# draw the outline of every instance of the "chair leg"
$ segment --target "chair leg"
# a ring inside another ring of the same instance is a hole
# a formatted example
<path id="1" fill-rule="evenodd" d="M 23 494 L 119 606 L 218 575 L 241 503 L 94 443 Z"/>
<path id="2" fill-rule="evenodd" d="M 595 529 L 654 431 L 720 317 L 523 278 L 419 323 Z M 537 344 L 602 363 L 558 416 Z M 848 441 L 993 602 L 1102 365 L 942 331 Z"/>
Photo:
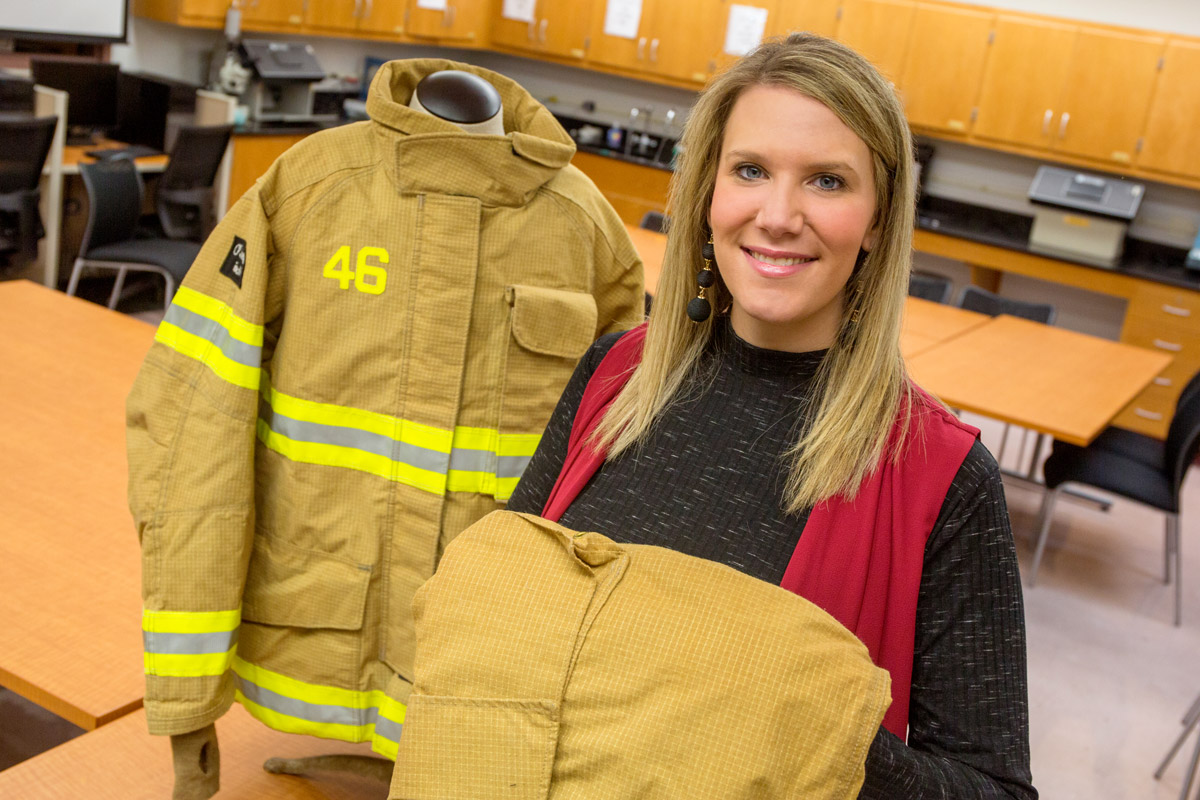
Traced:
<path id="1" fill-rule="evenodd" d="M 75 297 L 79 280 L 83 267 L 82 260 L 78 258 L 74 262 L 72 270 L 67 287 L 66 294 Z"/>
<path id="2" fill-rule="evenodd" d="M 1003 429 L 1001 444 L 996 459 L 1003 472 L 1004 454 L 1006 449 L 1008 436 L 1011 426 L 1007 423 L 1005 423 Z"/>
<path id="3" fill-rule="evenodd" d="M 1057 488 L 1052 490 L 1046 489 L 1039 517 L 1040 522 L 1038 539 L 1028 581 L 1028 586 L 1032 587 L 1036 584 L 1036 579 L 1050 530 L 1053 510 L 1060 490 Z"/>
<path id="4" fill-rule="evenodd" d="M 1161 779 L 1170 763 L 1181 748 L 1187 738 L 1200 722 L 1200 698 L 1199 696 L 1184 720 L 1184 729 L 1174 742 L 1163 760 L 1154 773 L 1155 780 Z M 1189 770 L 1184 777 L 1184 784 L 1180 796 L 1180 800 L 1186 800 L 1195 777 L 1197 766 L 1200 761 L 1200 736 L 1198 736 L 1197 743 Z"/>
<path id="5" fill-rule="evenodd" d="M 1045 437 L 1044 433 L 1037 433 L 1033 453 L 1030 460 L 1027 476 L 1028 480 L 1032 482 L 1036 482 L 1036 471 L 1039 464 L 1040 454 L 1043 448 Z"/>
<path id="6" fill-rule="evenodd" d="M 1171 560 L 1174 548 L 1171 516 L 1168 512 L 1164 518 L 1164 566 L 1163 583 L 1169 586 L 1171 578 Z"/>
<path id="7" fill-rule="evenodd" d="M 1171 532 L 1172 548 L 1175 570 L 1174 580 L 1175 584 L 1174 591 L 1174 625 L 1177 627 L 1181 626 L 1182 590 L 1182 568 L 1181 545 L 1181 534 L 1178 514 L 1168 514 L 1168 523 Z"/>
<path id="8" fill-rule="evenodd" d="M 119 300 L 127 272 L 126 267 L 121 267 L 118 271 L 117 277 L 110 295 L 107 307 L 110 309 L 115 309 Z"/>

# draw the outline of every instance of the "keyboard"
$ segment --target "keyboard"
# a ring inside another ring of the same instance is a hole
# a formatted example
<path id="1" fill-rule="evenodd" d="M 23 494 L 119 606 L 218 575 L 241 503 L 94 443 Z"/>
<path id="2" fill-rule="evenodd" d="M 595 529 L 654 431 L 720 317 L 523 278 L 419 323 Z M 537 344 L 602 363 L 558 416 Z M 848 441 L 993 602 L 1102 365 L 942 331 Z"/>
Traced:
<path id="1" fill-rule="evenodd" d="M 133 159 L 150 156 L 162 155 L 162 151 L 143 145 L 131 145 L 120 148 L 101 149 L 84 151 L 86 155 L 101 161 L 113 160 L 120 158 L 128 158 Z"/>

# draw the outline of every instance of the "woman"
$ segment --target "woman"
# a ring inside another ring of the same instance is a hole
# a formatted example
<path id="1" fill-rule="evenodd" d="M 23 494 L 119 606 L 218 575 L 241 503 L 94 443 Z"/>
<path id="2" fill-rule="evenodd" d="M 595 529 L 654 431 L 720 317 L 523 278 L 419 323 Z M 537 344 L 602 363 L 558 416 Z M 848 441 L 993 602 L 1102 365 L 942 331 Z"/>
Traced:
<path id="1" fill-rule="evenodd" d="M 663 546 L 724 563 L 817 601 L 854 632 L 892 676 L 893 704 L 869 752 L 862 798 L 1035 798 L 1029 768 L 1023 612 L 1016 558 L 997 466 L 974 434 L 908 382 L 899 350 L 900 321 L 910 268 L 914 205 L 912 146 L 904 116 L 889 84 L 862 58 L 830 40 L 799 34 L 765 44 L 712 82 L 692 111 L 683 137 L 684 155 L 671 188 L 672 225 L 660 286 L 647 329 L 600 339 L 581 362 L 508 509 L 544 513 L 575 530 L 597 530 L 621 541 Z"/>

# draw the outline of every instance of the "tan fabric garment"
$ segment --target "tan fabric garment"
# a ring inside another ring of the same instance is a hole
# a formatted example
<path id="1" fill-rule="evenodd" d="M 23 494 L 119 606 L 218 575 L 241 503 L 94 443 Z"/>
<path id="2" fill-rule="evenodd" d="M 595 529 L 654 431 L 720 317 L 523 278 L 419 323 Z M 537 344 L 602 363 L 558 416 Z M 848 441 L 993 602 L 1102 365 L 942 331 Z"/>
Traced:
<path id="1" fill-rule="evenodd" d="M 890 699 L 888 674 L 870 663 L 866 648 L 834 619 L 804 599 L 728 567 L 656 547 L 618 545 L 598 533 L 577 534 L 535 516 L 496 511 L 464 532 L 448 549 L 435 576 L 418 592 L 415 604 L 417 647 L 415 682 L 390 793 L 392 800 L 472 798 L 756 798 L 855 798 L 863 782 L 865 758 Z"/>
<path id="2" fill-rule="evenodd" d="M 574 144 L 546 109 L 511 80 L 479 68 L 433 59 L 388 63 L 375 75 L 367 105 L 372 119 L 311 135 L 284 154 L 227 215 L 209 238 L 171 307 L 128 400 L 130 500 L 143 550 L 148 720 L 153 733 L 174 734 L 210 724 L 238 697 L 262 721 L 286 731 L 373 742 L 393 755 L 404 709 L 384 696 L 393 675 L 411 676 L 414 641 L 410 614 L 414 591 L 432 574 L 443 545 L 474 521 L 505 504 L 579 358 L 598 335 L 635 326 L 644 316 L 641 263 L 619 218 L 590 181 L 570 164 Z M 445 68 L 466 69 L 494 83 L 503 98 L 506 136 L 476 136 L 405 106 L 420 77 Z"/>

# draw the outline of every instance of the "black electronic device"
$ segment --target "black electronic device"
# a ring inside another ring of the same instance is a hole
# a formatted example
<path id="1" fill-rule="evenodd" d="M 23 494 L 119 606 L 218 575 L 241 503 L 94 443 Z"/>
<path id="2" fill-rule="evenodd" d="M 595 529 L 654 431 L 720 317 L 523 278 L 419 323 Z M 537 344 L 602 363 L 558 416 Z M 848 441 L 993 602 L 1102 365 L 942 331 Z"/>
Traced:
<path id="1" fill-rule="evenodd" d="M 0 114 L 7 118 L 33 116 L 35 105 L 34 85 L 32 81 L 23 77 L 0 71 Z"/>
<path id="2" fill-rule="evenodd" d="M 160 152 L 166 149 L 167 118 L 171 102 L 171 85 L 146 76 L 121 72 L 118 78 L 116 125 L 112 133 L 112 138 L 133 145 L 140 145 Z"/>
<path id="3" fill-rule="evenodd" d="M 118 77 L 120 68 L 116 64 L 65 59 L 33 58 L 30 62 L 31 75 L 36 84 L 64 91 L 69 94 L 67 106 L 68 144 L 85 144 L 91 142 L 96 132 L 105 132 L 117 124 Z"/>

